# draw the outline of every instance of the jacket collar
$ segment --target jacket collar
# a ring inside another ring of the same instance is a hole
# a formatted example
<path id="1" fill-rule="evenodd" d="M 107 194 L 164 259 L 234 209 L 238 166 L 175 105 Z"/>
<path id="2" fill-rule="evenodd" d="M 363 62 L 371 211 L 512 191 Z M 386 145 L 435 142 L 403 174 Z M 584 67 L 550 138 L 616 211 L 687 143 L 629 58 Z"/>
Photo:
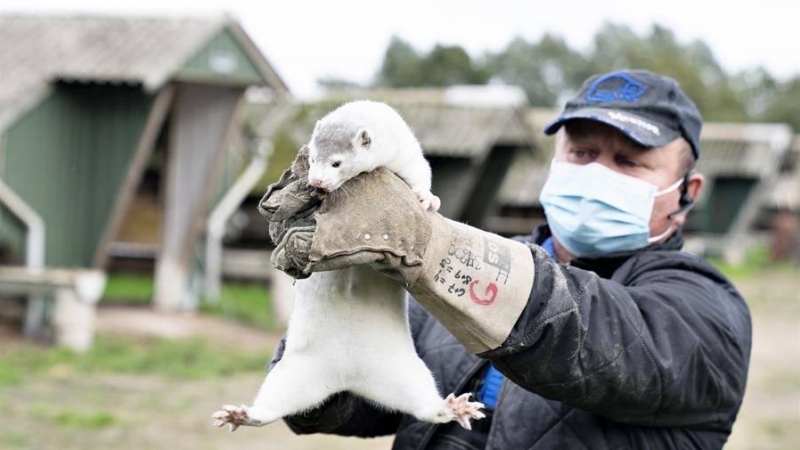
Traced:
<path id="1" fill-rule="evenodd" d="M 660 243 L 652 244 L 644 248 L 631 251 L 619 252 L 594 258 L 577 258 L 573 259 L 570 265 L 582 269 L 591 271 L 596 273 L 603 278 L 610 278 L 616 270 L 632 256 L 646 252 L 657 251 L 680 251 L 684 242 L 682 234 L 682 229 L 678 228 L 666 241 Z M 546 223 L 535 228 L 531 234 L 530 240 L 539 245 L 553 235 Z"/>

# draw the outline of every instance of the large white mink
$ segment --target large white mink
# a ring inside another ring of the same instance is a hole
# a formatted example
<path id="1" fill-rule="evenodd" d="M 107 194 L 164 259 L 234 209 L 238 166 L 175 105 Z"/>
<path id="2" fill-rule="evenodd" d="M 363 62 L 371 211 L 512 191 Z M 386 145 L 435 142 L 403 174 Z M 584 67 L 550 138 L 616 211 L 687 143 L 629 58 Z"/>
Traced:
<path id="1" fill-rule="evenodd" d="M 368 266 L 356 266 L 343 270 L 313 273 L 310 277 L 295 282 L 295 303 L 289 322 L 284 353 L 281 359 L 267 375 L 252 406 L 227 406 L 212 415 L 217 426 L 229 424 L 232 432 L 241 425 L 262 426 L 286 416 L 312 409 L 337 392 L 350 391 L 388 409 L 413 415 L 420 420 L 436 423 L 456 421 L 469 430 L 469 420 L 483 418 L 481 403 L 469 401 L 469 393 L 456 397 L 452 393 L 442 400 L 430 371 L 416 353 L 409 328 L 406 293 L 396 281 L 378 274 Z M 391 151 L 409 153 L 401 158 L 387 160 L 402 171 L 408 165 L 417 166 L 403 177 L 417 192 L 424 207 L 439 208 L 438 199 L 430 193 L 430 170 L 420 151 L 405 151 L 412 144 L 420 146 L 398 114 L 386 105 L 370 102 L 353 102 L 339 108 L 318 123 L 309 146 L 313 161 L 309 175 L 310 183 L 330 191 L 336 190 L 345 181 L 362 172 L 379 167 L 395 168 L 382 162 Z M 338 161 L 337 172 L 324 167 Z M 361 114 L 375 110 L 374 115 L 366 119 Z M 420 169 L 418 157 L 427 168 L 427 172 Z M 391 149 L 391 145 L 402 145 L 403 149 Z M 367 157 L 365 152 L 373 152 L 376 158 Z M 425 173 L 428 177 L 415 177 Z"/>
<path id="2" fill-rule="evenodd" d="M 399 114 L 386 103 L 363 100 L 346 103 L 328 114 L 317 122 L 308 146 L 310 158 L 309 184 L 328 191 L 336 190 L 346 181 L 363 172 L 369 172 L 379 167 L 383 167 L 397 174 L 410 186 L 424 208 L 437 211 L 440 205 L 440 199 L 431 193 L 431 169 L 424 157 L 422 148 L 412 131 Z"/>

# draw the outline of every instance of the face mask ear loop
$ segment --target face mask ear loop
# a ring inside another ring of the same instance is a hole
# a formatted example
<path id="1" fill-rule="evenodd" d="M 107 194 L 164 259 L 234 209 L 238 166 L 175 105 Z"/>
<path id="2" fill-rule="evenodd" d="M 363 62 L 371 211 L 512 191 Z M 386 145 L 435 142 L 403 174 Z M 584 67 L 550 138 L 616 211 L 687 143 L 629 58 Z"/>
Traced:
<path id="1" fill-rule="evenodd" d="M 685 191 L 684 191 L 680 201 L 681 205 L 680 209 L 672 213 L 667 216 L 668 219 L 673 220 L 676 216 L 687 213 L 695 204 L 694 200 L 688 193 L 689 176 L 694 172 L 691 169 L 684 177 L 681 181 L 682 181 L 685 187 Z"/>
<path id="2" fill-rule="evenodd" d="M 680 179 L 668 187 L 661 191 L 656 193 L 654 197 L 658 197 L 669 193 L 677 189 L 682 184 L 683 184 L 686 178 L 685 177 Z"/>
<path id="3" fill-rule="evenodd" d="M 670 225 L 667 230 L 659 235 L 653 237 L 649 237 L 648 239 L 648 243 L 651 243 L 659 241 L 673 231 L 674 227 Z"/>

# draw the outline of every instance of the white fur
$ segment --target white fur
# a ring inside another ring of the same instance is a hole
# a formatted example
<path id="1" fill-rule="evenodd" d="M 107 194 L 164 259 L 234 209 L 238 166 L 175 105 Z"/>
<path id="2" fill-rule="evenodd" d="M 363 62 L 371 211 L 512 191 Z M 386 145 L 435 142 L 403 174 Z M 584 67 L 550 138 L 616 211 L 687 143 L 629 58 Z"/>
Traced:
<path id="1" fill-rule="evenodd" d="M 437 423 L 457 421 L 466 428 L 470 428 L 469 419 L 484 417 L 478 410 L 484 405 L 469 401 L 469 395 L 440 397 L 432 374 L 415 352 L 408 324 L 406 293 L 394 280 L 379 274 L 367 266 L 355 266 L 344 270 L 314 273 L 308 279 L 295 281 L 295 304 L 288 326 L 285 351 L 281 360 L 268 374 L 252 406 L 238 407 L 227 405 L 213 415 L 217 427 L 228 423 L 234 431 L 239 425 L 262 426 L 286 416 L 312 409 L 334 393 L 348 391 L 357 394 L 389 409 L 413 415 L 421 420 Z M 425 208 L 438 209 L 439 199 L 430 193 L 430 168 L 415 137 L 399 115 L 385 104 L 373 102 L 353 102 L 344 105 L 324 118 L 315 130 L 315 135 L 327 121 L 346 121 L 355 141 L 362 129 L 366 129 L 371 140 L 370 149 L 355 148 L 355 162 L 338 171 L 327 170 L 320 159 L 347 158 L 354 153 L 336 151 L 321 156 L 310 144 L 311 169 L 308 182 L 326 179 L 325 187 L 334 190 L 348 179 L 362 172 L 384 167 L 397 173 L 413 188 Z"/>
<path id="2" fill-rule="evenodd" d="M 344 182 L 361 173 L 371 171 L 379 167 L 384 167 L 401 177 L 418 197 L 424 208 L 437 211 L 440 205 L 440 199 L 431 193 L 431 170 L 418 141 L 412 131 L 396 110 L 384 103 L 372 101 L 360 100 L 344 104 L 321 119 L 316 125 L 309 144 L 310 164 L 309 181 L 312 185 L 332 191 L 341 186 Z M 323 155 L 314 143 L 321 133 L 329 132 L 331 126 L 352 130 L 353 150 L 343 149 L 335 154 Z M 371 140 L 369 148 L 361 148 L 359 141 L 359 133 L 365 129 Z M 330 163 L 335 160 L 342 161 L 342 166 L 334 169 Z"/>
<path id="3" fill-rule="evenodd" d="M 396 282 L 377 273 L 368 266 L 355 266 L 344 270 L 314 273 L 310 278 L 297 281 L 295 305 L 289 323 L 284 354 L 265 379 L 252 406 L 238 407 L 227 405 L 212 415 L 216 426 L 230 425 L 232 431 L 241 425 L 262 426 L 286 416 L 296 414 L 316 407 L 333 394 L 346 391 L 357 394 L 389 410 L 410 414 L 423 421 L 443 423 L 455 420 L 469 430 L 469 419 L 485 417 L 479 410 L 484 405 L 469 401 L 469 392 L 457 398 L 451 393 L 445 400 L 440 397 L 432 374 L 416 353 L 409 330 L 405 292 Z"/>
<path id="4" fill-rule="evenodd" d="M 296 283 L 296 301 L 287 332 L 285 352 L 281 360 L 268 375 L 248 413 L 251 418 L 267 423 L 284 416 L 312 408 L 334 393 L 350 390 L 387 408 L 413 414 L 422 420 L 435 421 L 442 412 L 443 403 L 430 372 L 416 354 L 408 326 L 405 292 L 397 283 L 366 266 L 356 266 L 342 271 L 320 272 Z"/>

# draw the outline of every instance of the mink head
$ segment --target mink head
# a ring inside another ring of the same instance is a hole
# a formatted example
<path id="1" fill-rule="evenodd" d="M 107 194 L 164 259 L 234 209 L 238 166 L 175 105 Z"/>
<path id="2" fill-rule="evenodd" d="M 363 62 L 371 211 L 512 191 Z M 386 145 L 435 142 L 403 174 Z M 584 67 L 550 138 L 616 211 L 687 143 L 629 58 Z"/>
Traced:
<path id="1" fill-rule="evenodd" d="M 310 167 L 308 176 L 308 180 L 311 185 L 329 192 L 338 189 L 343 183 L 361 173 L 373 169 L 370 167 L 372 140 L 370 132 L 362 126 L 349 122 L 327 121 L 323 120 L 317 122 L 308 146 Z"/>

